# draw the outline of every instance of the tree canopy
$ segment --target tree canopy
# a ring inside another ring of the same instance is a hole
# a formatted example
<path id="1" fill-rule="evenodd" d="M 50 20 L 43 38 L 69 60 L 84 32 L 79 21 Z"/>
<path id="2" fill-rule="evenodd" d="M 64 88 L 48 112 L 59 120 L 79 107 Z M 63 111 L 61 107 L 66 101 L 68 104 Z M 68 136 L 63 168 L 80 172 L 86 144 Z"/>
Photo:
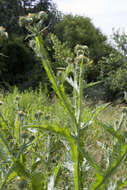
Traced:
<path id="1" fill-rule="evenodd" d="M 67 43 L 70 48 L 74 48 L 76 44 L 86 45 L 89 47 L 90 51 L 90 57 L 96 61 L 98 61 L 102 56 L 106 55 L 107 51 L 107 50 L 109 47 L 107 44 L 107 37 L 101 33 L 101 31 L 93 25 L 90 18 L 81 16 L 65 15 L 64 15 L 59 23 L 56 25 L 55 30 L 56 34 L 62 42 L 67 42 Z"/>

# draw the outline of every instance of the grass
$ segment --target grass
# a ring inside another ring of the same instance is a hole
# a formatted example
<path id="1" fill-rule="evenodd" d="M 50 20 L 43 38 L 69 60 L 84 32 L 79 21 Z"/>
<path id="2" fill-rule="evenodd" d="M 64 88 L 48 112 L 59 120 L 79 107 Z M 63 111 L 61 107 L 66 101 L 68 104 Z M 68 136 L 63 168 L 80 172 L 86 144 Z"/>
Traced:
<path id="1" fill-rule="evenodd" d="M 9 146 L 14 143 L 14 139 L 11 137 L 18 111 L 19 110 L 22 110 L 26 115 L 23 120 L 25 126 L 30 123 L 34 123 L 36 119 L 35 114 L 40 110 L 42 111 L 42 115 L 37 119 L 36 123 L 42 124 L 44 120 L 48 120 L 50 122 L 56 121 L 62 128 L 65 125 L 70 125 L 70 120 L 67 114 L 64 110 L 59 101 L 55 96 L 53 99 L 48 98 L 46 94 L 40 89 L 39 93 L 35 91 L 30 90 L 20 94 L 17 89 L 14 89 L 13 93 L 9 93 L 4 97 L 0 93 L 1 101 L 3 101 L 3 105 L 0 107 L 2 116 L 4 117 L 4 122 L 2 118 L 1 119 L 0 128 L 5 132 L 4 134 Z M 48 150 L 50 157 L 49 155 L 48 175 L 50 176 L 52 172 L 52 168 L 55 168 L 60 161 L 63 162 L 65 158 L 69 156 L 66 150 L 66 146 L 63 138 L 62 140 L 60 136 L 45 132 L 39 134 L 38 132 L 34 133 L 30 131 L 22 131 L 23 133 L 26 132 L 28 136 L 26 139 L 27 140 L 34 136 L 30 149 L 24 152 L 22 156 L 24 156 L 26 160 L 25 164 L 30 172 L 31 171 L 32 165 L 37 165 L 33 162 L 41 155 L 43 158 L 43 162 L 47 160 L 46 155 Z M 106 155 L 109 149 L 111 151 L 113 144 L 113 140 L 112 136 L 108 133 L 98 124 L 98 120 L 100 121 L 112 123 L 114 122 L 114 118 L 119 118 L 120 109 L 116 106 L 109 106 L 106 110 L 99 114 L 92 125 L 87 129 L 81 137 L 83 145 L 86 149 L 86 151 L 89 151 L 96 161 L 103 168 L 105 168 L 107 162 L 106 159 Z M 59 179 L 57 182 L 57 189 L 73 189 L 72 176 L 70 170 L 64 167 L 60 169 Z M 83 177 L 85 180 L 85 187 L 90 189 L 90 185 L 95 179 L 95 170 L 90 167 L 89 163 L 84 161 L 84 168 Z M 22 189 L 18 187 L 21 186 L 22 179 L 20 175 L 19 177 L 12 179 L 7 183 L 6 188 L 7 190 L 16 189 Z M 116 181 L 116 179 L 124 179 L 126 175 L 126 168 L 124 166 L 126 159 L 124 164 L 121 165 L 121 169 L 113 176 L 112 180 Z M 44 167 L 42 163 L 34 167 L 37 174 L 40 171 L 45 173 L 46 168 Z M 85 107 L 84 117 L 90 117 L 88 110 L 91 108 Z M 18 103 L 18 110 L 17 109 L 17 104 L 15 103 L 15 99 L 17 95 L 21 96 Z M 27 185 L 24 189 L 29 189 L 29 180 L 26 177 Z M 19 151 L 16 148 L 17 144 L 12 147 L 12 151 Z M 49 140 L 50 136 L 50 146 L 48 147 L 47 143 Z M 102 148 L 104 144 L 105 148 Z M 2 128 L 4 124 L 4 129 Z M 2 175 L 2 170 L 0 174 Z"/>

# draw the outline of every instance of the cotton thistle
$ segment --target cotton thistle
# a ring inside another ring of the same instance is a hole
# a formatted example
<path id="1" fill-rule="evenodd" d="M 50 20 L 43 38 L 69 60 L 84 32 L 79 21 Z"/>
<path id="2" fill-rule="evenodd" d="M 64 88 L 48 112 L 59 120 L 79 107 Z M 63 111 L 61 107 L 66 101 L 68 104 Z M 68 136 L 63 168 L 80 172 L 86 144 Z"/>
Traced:
<path id="1" fill-rule="evenodd" d="M 24 26 L 29 24 L 30 25 L 34 23 L 39 22 L 39 21 L 47 18 L 47 14 L 43 11 L 38 12 L 40 13 L 30 13 L 26 16 L 21 16 L 19 19 L 19 24 L 20 26 Z"/>
<path id="2" fill-rule="evenodd" d="M 81 55 L 85 55 L 88 56 L 88 47 L 85 45 L 81 45 L 77 44 L 74 49 L 74 51 L 76 55 L 77 56 Z"/>

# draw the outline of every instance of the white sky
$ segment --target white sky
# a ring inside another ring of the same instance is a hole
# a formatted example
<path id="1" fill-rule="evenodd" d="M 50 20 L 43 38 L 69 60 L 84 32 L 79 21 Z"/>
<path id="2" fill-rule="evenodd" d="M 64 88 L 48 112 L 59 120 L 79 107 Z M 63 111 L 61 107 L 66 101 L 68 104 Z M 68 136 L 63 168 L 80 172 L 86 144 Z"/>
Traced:
<path id="1" fill-rule="evenodd" d="M 91 18 L 93 24 L 101 30 L 103 34 L 105 34 L 109 36 L 112 34 L 112 28 L 115 28 L 115 30 L 119 29 L 122 31 L 127 31 L 127 0 L 53 0 L 53 1 L 57 6 L 58 10 L 62 11 L 64 13 L 72 13 L 73 15 L 77 14 L 76 15 L 88 16 L 87 17 Z"/>

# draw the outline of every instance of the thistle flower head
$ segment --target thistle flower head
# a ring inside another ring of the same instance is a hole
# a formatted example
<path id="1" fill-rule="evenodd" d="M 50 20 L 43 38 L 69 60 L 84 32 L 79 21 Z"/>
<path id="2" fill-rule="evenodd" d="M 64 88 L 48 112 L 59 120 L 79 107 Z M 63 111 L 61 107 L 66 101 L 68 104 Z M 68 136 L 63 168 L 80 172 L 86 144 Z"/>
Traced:
<path id="1" fill-rule="evenodd" d="M 18 115 L 21 117 L 26 116 L 26 114 L 22 111 L 18 111 Z"/>
<path id="2" fill-rule="evenodd" d="M 35 23 L 39 21 L 39 20 L 46 19 L 47 18 L 47 14 L 43 11 L 38 12 L 40 13 L 30 13 L 26 16 L 21 16 L 19 19 L 19 25 L 22 26 Z"/>
<path id="3" fill-rule="evenodd" d="M 74 51 L 76 55 L 76 56 L 83 55 L 88 55 L 88 47 L 85 45 L 81 45 L 77 44 L 74 49 Z"/>
<path id="4" fill-rule="evenodd" d="M 71 57 L 67 57 L 65 62 L 68 64 L 72 63 L 73 59 Z"/>
<path id="5" fill-rule="evenodd" d="M 47 18 L 47 14 L 43 11 L 40 11 L 37 15 L 38 19 L 46 19 Z"/>
<path id="6" fill-rule="evenodd" d="M 19 19 L 19 24 L 20 26 L 24 26 L 30 24 L 34 23 L 33 22 L 33 18 L 28 16 L 21 16 Z"/>

